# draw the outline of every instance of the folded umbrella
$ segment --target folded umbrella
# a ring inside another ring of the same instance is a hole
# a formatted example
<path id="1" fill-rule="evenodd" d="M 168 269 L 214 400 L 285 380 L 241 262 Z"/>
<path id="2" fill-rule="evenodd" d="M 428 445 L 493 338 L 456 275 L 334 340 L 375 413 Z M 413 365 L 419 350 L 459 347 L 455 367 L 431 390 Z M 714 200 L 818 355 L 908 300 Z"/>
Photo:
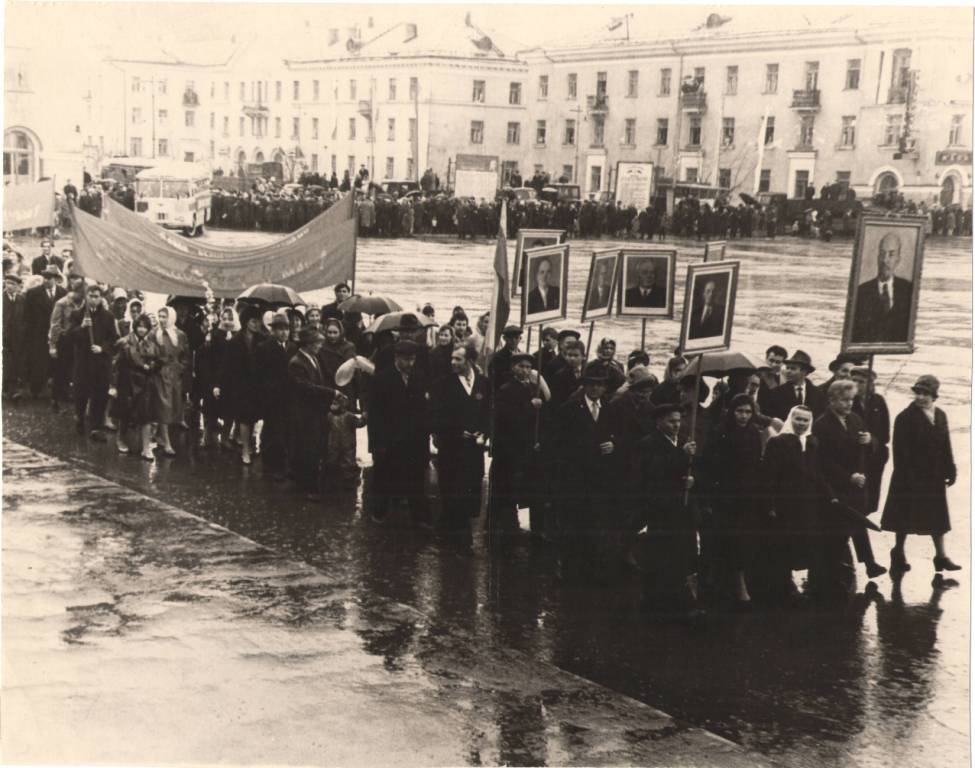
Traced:
<path id="1" fill-rule="evenodd" d="M 410 316 L 417 319 L 413 326 L 419 328 L 423 328 L 434 325 L 434 320 L 420 313 L 413 311 L 400 311 L 385 314 L 375 319 L 366 332 L 375 333 L 391 330 L 398 330 L 402 323 L 403 317 Z"/>
<path id="2" fill-rule="evenodd" d="M 402 307 L 395 301 L 386 297 L 369 295 L 363 296 L 357 294 L 352 296 L 341 303 L 338 307 L 339 310 L 344 311 L 358 312 L 374 316 L 382 315 L 402 310 Z"/>
<path id="3" fill-rule="evenodd" d="M 268 305 L 274 308 L 287 306 L 292 307 L 300 305 L 308 305 L 299 294 L 289 287 L 275 284 L 264 283 L 255 285 L 248 288 L 237 297 L 238 301 Z"/>
<path id="4" fill-rule="evenodd" d="M 837 509 L 850 522 L 878 532 L 882 532 L 882 528 L 872 521 L 865 515 L 857 510 L 843 503 L 829 505 L 831 509 Z"/>

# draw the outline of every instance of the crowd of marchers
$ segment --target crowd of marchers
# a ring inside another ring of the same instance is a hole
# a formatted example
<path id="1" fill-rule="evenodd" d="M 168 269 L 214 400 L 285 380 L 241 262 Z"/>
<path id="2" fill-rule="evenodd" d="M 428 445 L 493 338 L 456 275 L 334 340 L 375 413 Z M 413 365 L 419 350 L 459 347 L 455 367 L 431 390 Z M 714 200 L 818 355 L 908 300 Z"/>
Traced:
<path id="1" fill-rule="evenodd" d="M 657 373 L 643 349 L 619 356 L 613 339 L 601 339 L 590 355 L 575 330 L 543 328 L 541 353 L 522 352 L 523 329 L 506 326 L 496 351 L 486 338 L 489 315 L 473 317 L 457 306 L 440 325 L 433 307 L 376 319 L 368 331 L 361 315 L 341 308 L 351 296 L 347 284 L 336 285 L 334 303 L 275 312 L 239 301 L 203 306 L 193 299 L 175 297 L 153 314 L 132 287 L 98 285 L 72 273 L 47 240 L 25 279 L 9 257 L 3 264 L 3 395 L 9 407 L 46 397 L 55 411 L 70 403 L 78 435 L 132 458 L 164 462 L 195 446 L 227 450 L 310 503 L 361 481 L 356 446 L 359 428 L 365 426 L 373 470 L 367 501 L 373 523 L 436 529 L 449 544 L 465 550 L 472 545 L 471 523 L 485 508 L 490 535 L 518 538 L 518 508 L 529 510 L 531 541 L 559 552 L 562 579 L 604 583 L 627 568 L 641 571 L 647 606 L 687 616 L 725 599 L 740 608 L 840 597 L 850 590 L 856 570 L 848 542 L 869 579 L 909 571 L 903 542 L 910 533 L 932 537 L 936 572 L 958 569 L 945 550 L 944 537 L 950 528 L 946 490 L 956 479 L 947 419 L 936 404 L 941 384 L 931 375 L 920 376 L 894 422 L 865 361 L 840 355 L 829 364 L 830 378 L 817 385 L 808 378 L 817 369 L 807 353 L 773 345 L 760 367 L 730 371 L 712 387 L 685 371 L 689 360 L 676 355 Z M 898 534 L 888 559 L 874 556 L 866 516 L 882 508 L 882 527 Z M 893 471 L 886 500 L 880 492 L 892 441 Z M 795 572 L 809 572 L 802 591 Z M 487 470 L 489 496 L 481 496 Z"/>

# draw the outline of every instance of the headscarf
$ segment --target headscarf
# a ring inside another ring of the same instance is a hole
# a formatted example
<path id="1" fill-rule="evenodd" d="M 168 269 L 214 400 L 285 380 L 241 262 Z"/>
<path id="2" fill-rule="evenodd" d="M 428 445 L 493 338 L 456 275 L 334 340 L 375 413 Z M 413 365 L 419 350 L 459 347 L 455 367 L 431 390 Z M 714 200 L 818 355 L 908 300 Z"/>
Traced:
<path id="1" fill-rule="evenodd" d="M 792 422 L 793 415 L 799 410 L 808 411 L 811 415 L 811 411 L 807 406 L 799 405 L 795 405 L 790 411 L 779 434 L 788 434 L 795 435 L 799 440 L 803 453 L 806 449 L 806 439 L 811 433 L 811 423 L 809 429 L 803 434 L 797 434 L 794 430 Z"/>
<path id="2" fill-rule="evenodd" d="M 164 346 L 165 337 L 169 337 L 171 344 L 175 347 L 179 347 L 178 336 L 178 330 L 175 326 L 175 314 L 170 308 L 163 308 L 167 310 L 167 314 L 169 318 L 168 326 L 164 329 L 160 322 L 156 331 L 155 338 L 160 347 Z"/>

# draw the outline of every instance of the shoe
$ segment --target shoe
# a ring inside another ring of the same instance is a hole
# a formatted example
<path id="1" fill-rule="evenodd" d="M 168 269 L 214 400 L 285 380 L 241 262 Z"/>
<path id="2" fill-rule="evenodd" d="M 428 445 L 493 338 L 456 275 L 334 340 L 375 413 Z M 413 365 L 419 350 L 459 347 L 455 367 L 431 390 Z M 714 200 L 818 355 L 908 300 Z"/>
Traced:
<path id="1" fill-rule="evenodd" d="M 242 464 L 247 465 L 249 465 L 248 466 L 252 464 L 252 460 L 250 456 L 248 455 L 243 455 L 242 454 L 241 459 Z"/>
<path id="2" fill-rule="evenodd" d="M 117 444 L 117 450 L 119 454 L 130 454 L 130 449 L 123 444 Z"/>
<path id="3" fill-rule="evenodd" d="M 911 570 L 911 566 L 906 560 L 904 553 L 896 548 L 893 548 L 890 552 L 891 563 L 890 570 L 891 574 L 904 573 Z"/>
<path id="4" fill-rule="evenodd" d="M 887 573 L 887 569 L 875 561 L 866 563 L 866 571 L 869 578 L 874 579 Z"/>
<path id="5" fill-rule="evenodd" d="M 155 459 L 154 455 L 151 453 L 147 453 L 145 452 L 141 454 L 141 458 L 145 461 L 149 462 L 153 462 Z"/>
<path id="6" fill-rule="evenodd" d="M 93 430 L 89 433 L 89 437 L 93 442 L 106 443 L 108 439 L 104 432 L 96 429 L 97 430 Z"/>
<path id="7" fill-rule="evenodd" d="M 162 452 L 165 457 L 172 458 L 177 456 L 176 451 L 171 448 L 167 449 L 163 449 Z"/>
<path id="8" fill-rule="evenodd" d="M 961 566 L 956 564 L 946 556 L 944 557 L 934 557 L 934 564 L 936 572 L 947 571 L 956 571 L 961 570 Z"/>

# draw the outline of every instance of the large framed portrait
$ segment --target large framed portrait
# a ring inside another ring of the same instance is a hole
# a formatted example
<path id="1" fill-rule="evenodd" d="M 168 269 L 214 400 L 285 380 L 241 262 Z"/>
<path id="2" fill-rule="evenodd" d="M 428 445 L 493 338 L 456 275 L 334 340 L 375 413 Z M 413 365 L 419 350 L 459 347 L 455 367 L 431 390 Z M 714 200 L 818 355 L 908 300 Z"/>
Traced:
<path id="1" fill-rule="evenodd" d="M 861 216 L 854 247 L 841 351 L 858 354 L 905 354 L 914 352 L 914 336 L 924 248 L 924 217 L 889 218 L 876 216 Z"/>
<path id="2" fill-rule="evenodd" d="M 704 262 L 709 263 L 719 261 L 723 261 L 725 257 L 727 245 L 727 241 L 710 241 L 705 243 Z"/>
<path id="3" fill-rule="evenodd" d="M 529 325 L 566 317 L 566 301 L 568 274 L 569 244 L 562 244 L 529 249 L 524 252 L 525 266 L 525 289 L 522 294 L 521 319 L 523 327 Z"/>
<path id="4" fill-rule="evenodd" d="M 619 249 L 593 251 L 581 318 L 582 322 L 611 316 L 616 285 L 618 281 L 619 257 Z"/>
<path id="5" fill-rule="evenodd" d="M 672 318 L 674 314 L 674 294 L 677 254 L 674 249 L 632 248 L 620 249 L 620 259 L 618 295 L 618 315 L 627 316 Z"/>
<path id="6" fill-rule="evenodd" d="M 688 265 L 681 330 L 680 347 L 684 355 L 725 350 L 730 346 L 739 268 L 739 261 L 724 261 L 712 264 L 694 263 Z"/>
<path id="7" fill-rule="evenodd" d="M 524 285 L 524 252 L 529 249 L 565 243 L 565 230 L 527 229 L 519 229 L 516 236 L 516 244 L 514 268 L 512 274 L 516 277 L 512 281 L 512 297 L 517 296 Z"/>

